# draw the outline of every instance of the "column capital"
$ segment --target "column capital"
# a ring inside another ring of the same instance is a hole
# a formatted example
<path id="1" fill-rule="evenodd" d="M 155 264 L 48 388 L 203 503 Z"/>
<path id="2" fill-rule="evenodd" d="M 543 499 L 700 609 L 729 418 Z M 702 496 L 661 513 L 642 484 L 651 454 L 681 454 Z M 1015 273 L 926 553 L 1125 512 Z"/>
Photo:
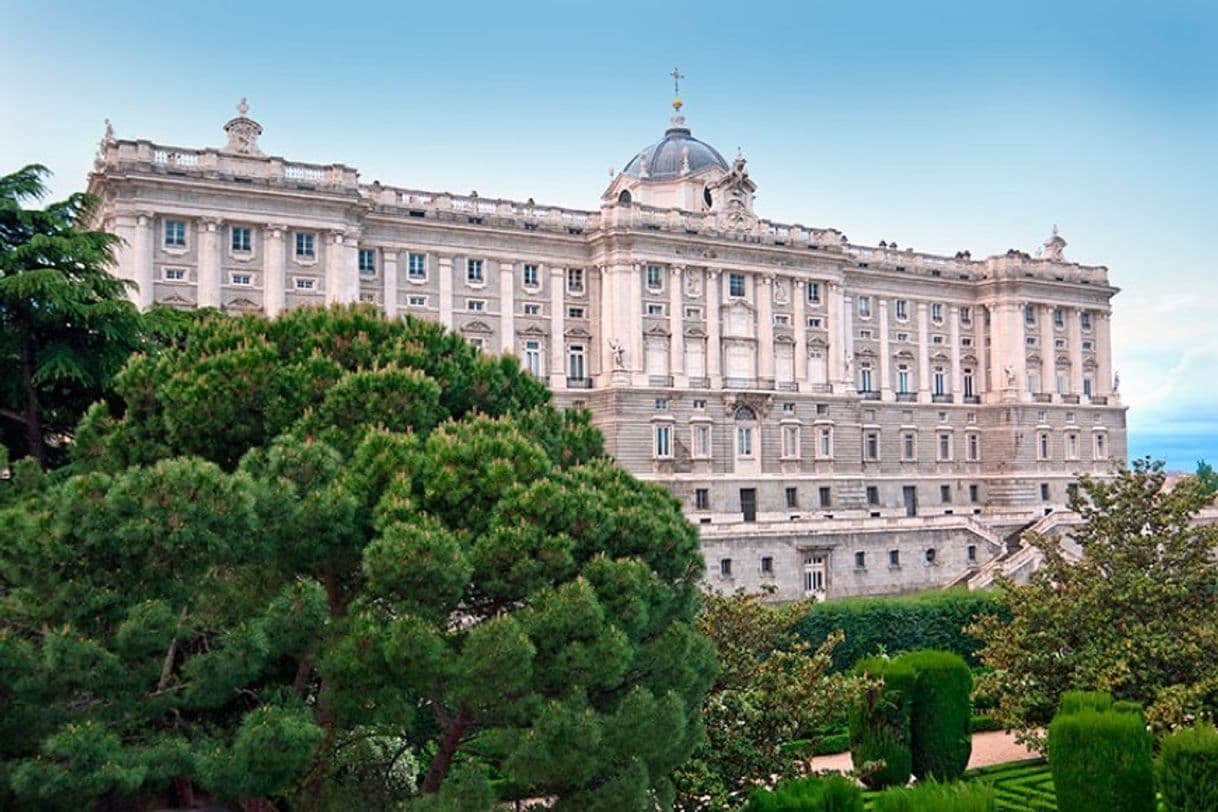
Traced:
<path id="1" fill-rule="evenodd" d="M 222 218 L 213 216 L 199 218 L 200 223 L 205 226 L 207 231 L 211 232 L 215 232 L 224 221 Z"/>
<path id="2" fill-rule="evenodd" d="M 709 278 L 714 279 L 718 278 L 722 272 L 722 268 L 708 268 L 706 272 Z"/>
<path id="3" fill-rule="evenodd" d="M 764 285 L 772 285 L 775 280 L 775 274 L 771 272 L 763 272 L 759 274 Z"/>
<path id="4" fill-rule="evenodd" d="M 391 248 L 382 248 L 382 255 L 385 261 L 397 262 L 399 250 Z"/>
<path id="5" fill-rule="evenodd" d="M 263 226 L 263 232 L 266 237 L 274 239 L 283 239 L 288 228 L 287 226 L 280 224 L 268 223 Z"/>

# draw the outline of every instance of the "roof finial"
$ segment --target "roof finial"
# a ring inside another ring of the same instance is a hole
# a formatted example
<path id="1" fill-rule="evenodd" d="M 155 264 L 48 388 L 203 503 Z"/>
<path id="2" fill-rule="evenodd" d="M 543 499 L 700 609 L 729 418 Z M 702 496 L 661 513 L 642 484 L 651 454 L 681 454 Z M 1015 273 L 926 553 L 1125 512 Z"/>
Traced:
<path id="1" fill-rule="evenodd" d="M 239 116 L 244 117 L 248 114 L 249 108 L 246 97 L 242 97 L 236 107 Z"/>
<path id="2" fill-rule="evenodd" d="M 679 112 L 683 105 L 683 101 L 680 97 L 679 84 L 680 80 L 686 77 L 680 73 L 679 68 L 674 67 L 673 71 L 670 75 L 674 80 L 674 98 L 672 104 L 675 111 Z"/>

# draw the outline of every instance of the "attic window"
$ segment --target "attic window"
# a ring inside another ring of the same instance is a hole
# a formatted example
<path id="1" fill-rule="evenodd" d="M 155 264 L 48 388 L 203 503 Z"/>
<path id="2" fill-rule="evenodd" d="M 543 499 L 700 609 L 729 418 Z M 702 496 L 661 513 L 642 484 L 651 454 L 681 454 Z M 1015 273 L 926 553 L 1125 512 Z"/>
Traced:
<path id="1" fill-rule="evenodd" d="M 713 202 L 711 194 L 709 187 L 704 187 L 703 196 L 704 201 L 707 207 L 713 207 Z"/>
<path id="2" fill-rule="evenodd" d="M 618 197 L 618 203 L 625 205 L 630 205 L 632 201 L 632 198 L 629 190 L 622 190 Z"/>

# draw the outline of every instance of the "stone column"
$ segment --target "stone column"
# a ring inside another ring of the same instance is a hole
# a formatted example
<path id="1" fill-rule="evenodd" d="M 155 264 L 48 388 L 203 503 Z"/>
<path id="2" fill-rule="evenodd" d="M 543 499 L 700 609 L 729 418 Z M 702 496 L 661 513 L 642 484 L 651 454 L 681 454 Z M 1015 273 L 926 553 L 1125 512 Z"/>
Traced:
<path id="1" fill-rule="evenodd" d="M 931 402 L 930 391 L 929 338 L 928 334 L 929 322 L 928 303 L 922 301 L 917 304 L 918 322 L 918 345 L 917 349 L 918 371 L 917 391 L 919 403 L 927 403 Z"/>
<path id="2" fill-rule="evenodd" d="M 706 368 L 711 387 L 718 388 L 722 386 L 721 363 L 721 331 L 720 308 L 722 297 L 722 274 L 720 269 L 707 269 L 705 285 L 707 320 Z"/>
<path id="3" fill-rule="evenodd" d="M 133 295 L 140 310 L 147 310 L 154 302 L 154 234 L 155 222 L 153 217 L 146 213 L 139 213 L 136 217 L 132 255 L 134 263 L 131 278 L 138 284 L 138 289 Z"/>
<path id="4" fill-rule="evenodd" d="M 345 232 L 338 230 L 330 232 L 325 258 L 325 282 L 326 286 L 325 299 L 327 304 L 345 303 L 352 300 L 348 298 L 347 261 L 347 249 Z M 355 271 L 357 286 L 358 284 L 358 267 Z"/>
<path id="5" fill-rule="evenodd" d="M 983 304 L 974 307 L 976 321 L 974 332 L 974 341 L 977 352 L 978 365 L 975 374 L 975 394 L 983 397 L 989 390 L 988 382 L 992 380 L 989 365 L 989 358 L 991 354 L 986 344 L 989 334 L 989 308 Z"/>
<path id="6" fill-rule="evenodd" d="M 1053 306 L 1048 304 L 1044 304 L 1037 308 L 1040 331 L 1039 341 L 1041 352 L 1041 393 L 1053 395 L 1056 400 L 1056 354 L 1054 330 L 1052 321 L 1053 315 Z"/>
<path id="7" fill-rule="evenodd" d="M 1005 314 L 1005 340 L 1003 348 L 1003 362 L 1011 367 L 1014 380 L 1013 384 L 1003 383 L 1004 389 L 1009 390 L 1016 400 L 1028 400 L 1025 332 L 1023 324 L 1022 304 L 1017 302 L 1004 304 L 1001 311 Z"/>
<path id="8" fill-rule="evenodd" d="M 565 366 L 564 351 L 565 347 L 564 324 L 564 269 L 560 267 L 550 267 L 549 272 L 550 298 L 549 373 L 549 382 L 552 389 L 565 388 Z M 545 272 L 545 267 L 539 267 L 539 274 Z"/>
<path id="9" fill-rule="evenodd" d="M 842 330 L 844 323 L 844 306 L 842 285 L 831 281 L 827 286 L 827 316 L 830 322 L 827 332 L 828 374 L 830 391 L 842 391 L 845 372 L 843 362 L 845 354 Z"/>
<path id="10" fill-rule="evenodd" d="M 392 320 L 398 317 L 398 255 L 396 250 L 385 249 L 382 253 L 383 273 L 383 309 L 387 319 Z"/>
<path id="11" fill-rule="evenodd" d="M 884 401 L 892 400 L 891 373 L 891 357 L 889 341 L 889 323 L 888 300 L 880 297 L 877 302 L 878 306 L 879 334 L 879 382 L 881 397 Z"/>
<path id="12" fill-rule="evenodd" d="M 797 390 L 808 391 L 807 344 L 807 329 L 806 306 L 807 287 L 805 280 L 792 280 L 793 323 L 794 355 L 794 378 Z"/>
<path id="13" fill-rule="evenodd" d="M 627 302 L 628 322 L 625 332 L 621 338 L 627 347 L 626 367 L 631 374 L 631 379 L 634 385 L 649 385 L 644 362 L 643 318 L 642 314 L 643 310 L 642 299 L 644 267 L 642 263 L 633 263 L 626 266 L 622 275 L 623 291 L 623 301 Z"/>
<path id="14" fill-rule="evenodd" d="M 1081 397 L 1083 390 L 1083 361 L 1081 327 L 1080 323 L 1082 311 L 1076 307 L 1066 311 L 1068 340 L 1071 365 L 1070 374 L 1070 393 Z"/>
<path id="15" fill-rule="evenodd" d="M 774 331 L 772 310 L 774 283 L 774 277 L 769 274 L 754 275 L 757 293 L 757 315 L 758 369 L 759 385 L 764 388 L 774 388 Z"/>
<path id="16" fill-rule="evenodd" d="M 853 319 L 854 311 L 854 297 L 845 295 L 843 290 L 839 334 L 839 354 L 842 371 L 842 391 L 853 392 L 857 390 L 858 372 L 855 368 Z"/>
<path id="17" fill-rule="evenodd" d="M 279 315 L 286 307 L 285 260 L 285 229 L 281 226 L 268 224 L 263 231 L 263 304 L 266 315 L 273 318 Z"/>
<path id="18" fill-rule="evenodd" d="M 960 329 L 959 306 L 953 305 L 948 308 L 951 365 L 950 390 L 954 403 L 961 403 L 963 391 L 963 376 L 961 364 Z"/>
<path id="19" fill-rule="evenodd" d="M 1094 394 L 1101 396 L 1108 396 L 1112 394 L 1113 373 L 1111 357 L 1110 326 L 1110 318 L 1107 312 L 1097 311 L 1093 316 L 1093 344 L 1096 356 L 1096 378 Z"/>
<path id="20" fill-rule="evenodd" d="M 669 366 L 675 387 L 683 387 L 688 385 L 685 367 L 685 347 L 684 342 L 682 285 L 683 267 L 672 265 L 669 276 L 669 305 L 670 357 Z"/>
<path id="21" fill-rule="evenodd" d="M 441 324 L 449 329 L 453 328 L 454 324 L 453 301 L 453 287 L 454 281 L 453 256 L 437 256 L 437 268 L 439 288 L 438 301 L 438 317 Z"/>
<path id="22" fill-rule="evenodd" d="M 220 220 L 212 218 L 199 220 L 198 229 L 198 308 L 221 308 L 221 280 L 219 238 Z"/>
<path id="23" fill-rule="evenodd" d="M 501 351 L 505 353 L 515 353 L 514 300 L 514 266 L 512 262 L 497 262 L 499 273 L 499 296 L 501 335 Z"/>

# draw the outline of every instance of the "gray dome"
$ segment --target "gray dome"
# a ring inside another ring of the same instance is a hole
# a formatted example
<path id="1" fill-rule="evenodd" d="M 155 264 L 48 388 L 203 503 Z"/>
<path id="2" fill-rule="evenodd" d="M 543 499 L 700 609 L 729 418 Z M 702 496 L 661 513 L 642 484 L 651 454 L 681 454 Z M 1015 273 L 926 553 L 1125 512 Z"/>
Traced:
<path id="1" fill-rule="evenodd" d="M 624 174 L 634 177 L 658 181 L 671 180 L 697 173 L 709 167 L 718 167 L 727 172 L 728 165 L 721 155 L 712 147 L 692 137 L 689 128 L 674 126 L 667 130 L 662 140 L 648 147 L 632 159 L 623 170 Z M 688 170 L 682 171 L 687 161 Z"/>

